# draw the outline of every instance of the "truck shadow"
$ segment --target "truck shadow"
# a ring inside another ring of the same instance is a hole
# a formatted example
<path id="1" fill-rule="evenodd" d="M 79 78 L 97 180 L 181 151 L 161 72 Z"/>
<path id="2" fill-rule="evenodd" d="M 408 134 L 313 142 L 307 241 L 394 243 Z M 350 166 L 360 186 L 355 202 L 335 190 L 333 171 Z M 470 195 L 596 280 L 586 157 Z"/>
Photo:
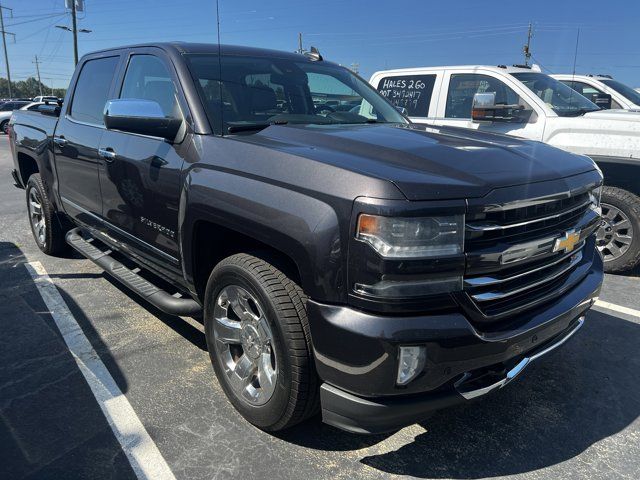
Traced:
<path id="1" fill-rule="evenodd" d="M 7 478 L 136 478 L 110 427 L 52 317 L 25 265 L 27 259 L 14 243 L 0 241 L 0 326 L 2 333 L 0 340 L 0 459 L 0 478 Z M 58 290 L 78 323 L 123 393 L 127 391 L 128 383 L 108 349 L 81 309 L 59 285 Z M 134 431 L 126 441 L 138 442 L 137 435 Z"/>
<path id="2" fill-rule="evenodd" d="M 360 463 L 387 473 L 419 477 L 472 479 L 516 474 L 534 471 L 572 459 L 596 443 L 623 430 L 634 422 L 640 414 L 640 385 L 637 374 L 640 369 L 640 358 L 637 353 L 640 342 L 640 324 L 593 310 L 582 332 L 568 344 L 531 367 L 519 381 L 500 391 L 474 403 L 441 411 L 420 424 L 427 431 L 404 441 L 402 432 L 388 447 L 382 443 L 369 451 L 364 450 Z M 316 449 L 337 451 L 362 449 L 383 441 L 385 437 L 357 437 L 322 425 L 316 419 L 281 435 L 281 439 Z M 377 453 L 390 448 L 394 449 L 386 453 Z"/>

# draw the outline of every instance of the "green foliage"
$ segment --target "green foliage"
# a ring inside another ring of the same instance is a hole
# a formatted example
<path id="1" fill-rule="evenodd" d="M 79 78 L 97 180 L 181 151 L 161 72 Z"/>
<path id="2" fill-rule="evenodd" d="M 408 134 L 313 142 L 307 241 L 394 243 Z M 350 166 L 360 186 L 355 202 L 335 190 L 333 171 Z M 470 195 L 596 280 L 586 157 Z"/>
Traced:
<path id="1" fill-rule="evenodd" d="M 35 78 L 29 77 L 28 79 L 11 83 L 12 89 L 12 98 L 31 98 L 40 95 L 39 83 Z M 5 98 L 9 97 L 8 83 L 6 78 L 0 78 L 0 98 Z M 66 89 L 55 88 L 57 89 L 53 89 L 53 95 L 59 97 L 65 97 Z M 42 95 L 52 95 L 51 87 L 42 84 Z"/>

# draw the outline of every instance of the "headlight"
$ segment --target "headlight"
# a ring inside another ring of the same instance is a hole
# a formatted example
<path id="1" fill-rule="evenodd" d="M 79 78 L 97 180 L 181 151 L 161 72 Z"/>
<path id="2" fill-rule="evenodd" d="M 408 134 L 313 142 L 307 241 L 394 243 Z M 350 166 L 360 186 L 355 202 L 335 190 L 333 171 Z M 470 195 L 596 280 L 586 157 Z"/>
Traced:
<path id="1" fill-rule="evenodd" d="M 589 193 L 589 198 L 591 202 L 591 208 L 599 214 L 601 214 L 601 202 L 602 186 L 592 189 Z"/>
<path id="2" fill-rule="evenodd" d="M 368 244 L 384 258 L 399 259 L 413 259 L 439 257 L 459 254 L 463 252 L 464 234 L 464 215 L 424 217 L 388 217 L 365 214 L 361 214 L 358 219 L 356 235 L 357 239 Z"/>

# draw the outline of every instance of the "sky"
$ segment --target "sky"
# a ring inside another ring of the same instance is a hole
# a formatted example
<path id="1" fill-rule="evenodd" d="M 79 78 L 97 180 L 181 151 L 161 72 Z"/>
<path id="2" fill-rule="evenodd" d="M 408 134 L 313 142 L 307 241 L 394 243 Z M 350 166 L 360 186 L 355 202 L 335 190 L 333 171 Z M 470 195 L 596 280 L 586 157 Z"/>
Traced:
<path id="1" fill-rule="evenodd" d="M 424 66 L 473 64 L 511 64 L 523 62 L 522 48 L 526 40 L 528 24 L 533 24 L 532 59 L 548 73 L 571 73 L 575 67 L 576 73 L 610 74 L 632 87 L 640 87 L 640 30 L 637 25 L 640 14 L 640 1 L 636 0 L 538 0 L 534 3 L 520 0 L 393 1 L 389 0 L 219 0 L 221 42 L 293 51 L 297 48 L 298 32 L 303 33 L 303 47 L 316 46 L 326 59 L 348 66 L 356 64 L 360 74 L 367 80 L 375 70 Z M 216 0 L 85 0 L 85 12 L 78 14 L 78 28 L 90 29 L 92 33 L 79 33 L 79 54 L 126 44 L 172 40 L 217 43 Z M 71 26 L 71 17 L 64 7 L 64 0 L 1 0 L 4 13 L 5 30 L 16 35 L 6 37 L 12 80 L 20 80 L 36 74 L 35 55 L 39 57 L 42 82 L 57 89 L 66 87 L 74 70 L 72 34 L 55 26 Z M 0 76 L 6 76 L 5 64 L 0 60 Z"/>

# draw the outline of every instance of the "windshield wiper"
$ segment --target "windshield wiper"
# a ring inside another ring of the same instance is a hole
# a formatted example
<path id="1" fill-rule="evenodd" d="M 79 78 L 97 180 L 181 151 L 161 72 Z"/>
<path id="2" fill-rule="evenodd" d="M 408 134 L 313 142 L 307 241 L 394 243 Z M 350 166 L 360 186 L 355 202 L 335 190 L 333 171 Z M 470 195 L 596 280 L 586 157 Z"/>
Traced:
<path id="1" fill-rule="evenodd" d="M 228 133 L 236 133 L 250 131 L 258 131 L 266 128 L 273 125 L 286 125 L 289 121 L 281 120 L 270 122 L 251 123 L 247 123 L 234 125 L 230 125 L 227 129 Z"/>

